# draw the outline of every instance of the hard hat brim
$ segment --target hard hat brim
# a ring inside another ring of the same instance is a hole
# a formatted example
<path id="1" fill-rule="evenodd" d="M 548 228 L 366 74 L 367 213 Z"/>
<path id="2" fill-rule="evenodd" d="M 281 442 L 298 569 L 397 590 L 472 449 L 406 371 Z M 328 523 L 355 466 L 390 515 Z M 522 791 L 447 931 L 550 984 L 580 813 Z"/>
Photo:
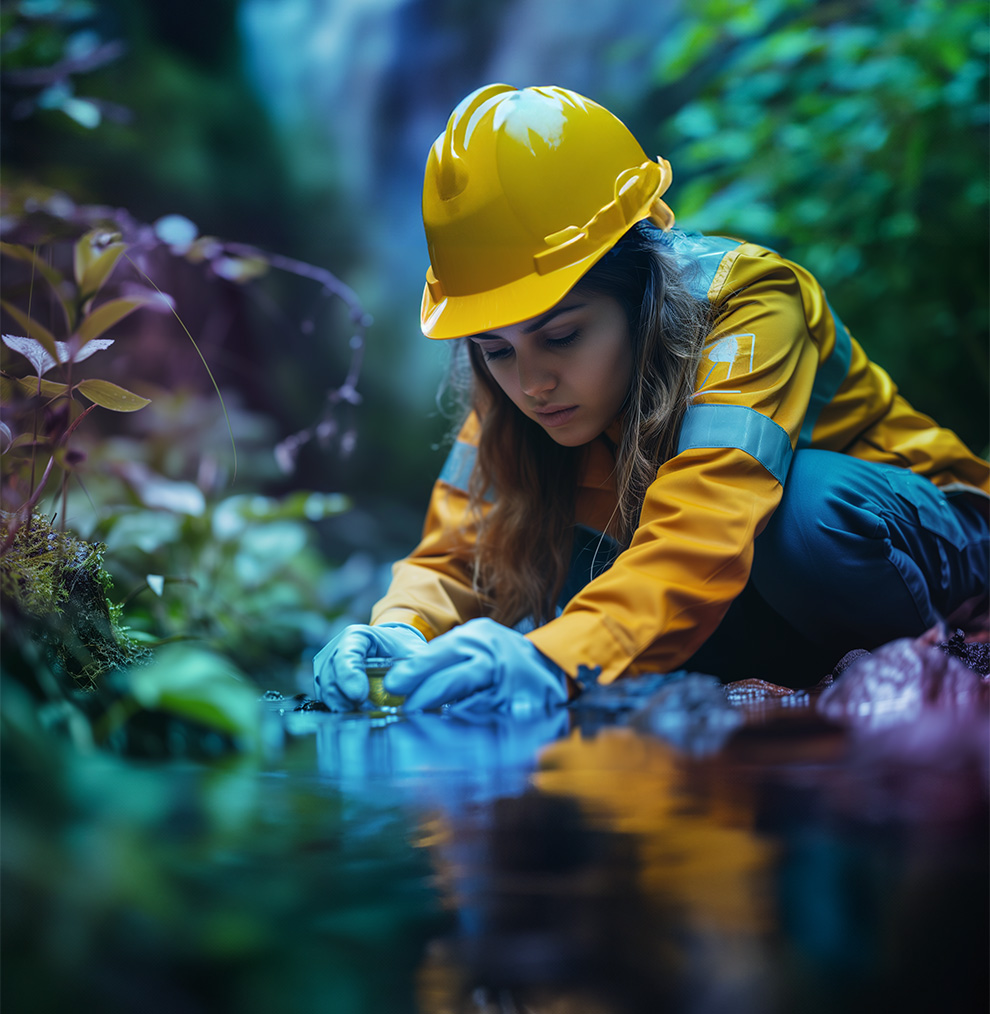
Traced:
<path id="1" fill-rule="evenodd" d="M 424 287 L 421 308 L 421 328 L 424 336 L 437 340 L 446 340 L 477 334 L 512 325 L 539 315 L 558 303 L 591 267 L 606 254 L 613 244 L 609 243 L 577 262 L 543 276 L 535 272 L 503 285 L 475 294 L 434 298 L 427 283 Z"/>

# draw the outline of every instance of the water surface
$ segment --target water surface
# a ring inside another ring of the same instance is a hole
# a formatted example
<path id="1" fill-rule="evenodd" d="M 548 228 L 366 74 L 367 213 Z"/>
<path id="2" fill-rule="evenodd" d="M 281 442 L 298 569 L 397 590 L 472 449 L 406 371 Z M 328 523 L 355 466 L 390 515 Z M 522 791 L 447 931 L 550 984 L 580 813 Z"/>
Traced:
<path id="1" fill-rule="evenodd" d="M 987 995 L 987 726 L 984 712 L 934 710 L 904 721 L 886 720 L 867 730 L 822 717 L 814 692 L 779 696 L 756 680 L 725 691 L 705 676 L 660 681 L 626 697 L 592 696 L 586 704 L 529 722 L 438 714 L 364 713 L 346 716 L 272 709 L 283 759 L 307 750 L 321 784 L 354 802 L 355 832 L 369 820 L 368 806 L 403 815 L 406 847 L 424 860 L 443 924 L 406 943 L 418 950 L 401 1009 L 432 1014 L 449 1011 L 616 1012 L 979 1010 Z"/>

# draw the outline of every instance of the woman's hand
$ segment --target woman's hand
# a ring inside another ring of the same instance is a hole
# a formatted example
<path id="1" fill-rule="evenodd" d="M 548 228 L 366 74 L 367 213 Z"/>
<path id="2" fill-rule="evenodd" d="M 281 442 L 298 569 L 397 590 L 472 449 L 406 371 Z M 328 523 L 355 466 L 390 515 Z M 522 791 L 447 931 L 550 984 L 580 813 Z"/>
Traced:
<path id="1" fill-rule="evenodd" d="M 567 703 L 568 693 L 565 673 L 521 634 L 490 619 L 484 618 L 470 621 L 436 638 L 413 657 L 393 666 L 383 679 L 387 693 L 407 696 L 403 706 L 406 711 L 433 709 L 451 703 L 453 710 L 491 711 L 522 715 L 548 710 Z"/>
<path id="2" fill-rule="evenodd" d="M 426 648 L 426 639 L 422 633 L 410 625 L 399 623 L 387 623 L 379 625 L 350 625 L 328 643 L 313 659 L 315 696 L 333 711 L 357 710 L 369 695 L 369 683 L 365 668 L 366 659 L 373 657 L 408 658 Z"/>

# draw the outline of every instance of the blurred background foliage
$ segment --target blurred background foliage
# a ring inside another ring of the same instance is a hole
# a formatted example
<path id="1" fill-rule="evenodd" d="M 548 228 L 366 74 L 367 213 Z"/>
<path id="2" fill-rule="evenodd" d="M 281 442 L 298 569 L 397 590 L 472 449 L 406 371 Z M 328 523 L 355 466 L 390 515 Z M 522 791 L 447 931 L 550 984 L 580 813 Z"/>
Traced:
<path id="1" fill-rule="evenodd" d="M 701 21 L 685 21 L 659 46 L 658 74 L 635 112 L 635 120 L 670 158 L 679 174 L 675 205 L 682 220 L 698 230 L 754 238 L 808 267 L 822 280 L 839 315 L 916 406 L 960 433 L 978 453 L 987 445 L 988 334 L 987 330 L 988 68 L 990 33 L 983 4 L 875 1 L 867 4 L 798 4 L 781 1 L 743 5 L 707 2 L 691 6 Z M 683 91 L 694 74 L 700 86 L 694 95 Z"/>
<path id="2" fill-rule="evenodd" d="M 164 984 L 179 965 L 209 1009 L 248 1009 L 259 954 L 283 960 L 313 1010 L 330 980 L 354 990 L 351 1010 L 377 1010 L 344 959 L 320 969 L 328 954 L 373 956 L 371 937 L 432 919 L 429 899 L 361 915 L 368 938 L 356 944 L 304 883 L 337 874 L 312 858 L 268 882 L 272 924 L 257 920 L 235 897 L 216 862 L 230 835 L 255 842 L 223 869 L 250 870 L 253 891 L 274 859 L 340 837 L 340 815 L 326 801 L 261 801 L 253 781 L 264 740 L 254 706 L 261 688 L 306 689 L 310 656 L 341 624 L 364 620 L 395 559 L 413 546 L 450 423 L 434 400 L 447 349 L 419 336 L 418 305 L 427 258 L 418 213 L 424 155 L 459 98 L 486 82 L 564 85 L 602 102 L 626 121 L 648 150 L 670 158 L 676 175 L 668 198 L 683 228 L 734 235 L 770 245 L 816 272 L 845 323 L 914 404 L 985 452 L 988 438 L 988 28 L 985 4 L 971 0 L 695 0 L 691 3 L 583 0 L 170 0 L 4 0 L 0 5 L 2 331 L 29 341 L 2 345 L 4 542 L 27 504 L 53 523 L 26 557 L 73 582 L 83 570 L 109 595 L 98 628 L 141 666 L 108 671 L 96 693 L 78 686 L 94 648 L 74 667 L 50 643 L 65 606 L 24 597 L 23 562 L 5 571 L 3 676 L 4 948 L 25 971 L 8 989 L 35 987 L 56 951 L 67 978 L 91 966 L 88 989 L 126 1010 L 136 980 Z M 237 751 L 249 768 L 186 777 L 192 802 L 116 756 L 226 758 Z M 85 267 L 120 246 L 94 297 Z M 314 920 L 325 927 L 322 950 L 291 950 Z M 195 949 L 236 973 L 205 982 Z M 211 809 L 220 798 L 247 800 L 222 828 Z M 33 1009 L 64 1009 L 65 994 L 53 985 Z M 198 891 L 211 891 L 212 921 L 191 914 Z M 323 884 L 347 912 L 351 885 Z M 104 304 L 134 303 L 109 325 Z M 389 967 L 410 975 L 414 954 Z"/>

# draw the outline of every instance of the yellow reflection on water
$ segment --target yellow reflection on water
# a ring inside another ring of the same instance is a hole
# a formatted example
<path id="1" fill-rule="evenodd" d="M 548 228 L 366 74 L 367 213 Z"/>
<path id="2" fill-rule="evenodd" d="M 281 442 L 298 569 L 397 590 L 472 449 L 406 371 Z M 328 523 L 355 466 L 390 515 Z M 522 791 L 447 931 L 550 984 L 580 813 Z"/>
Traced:
<path id="1" fill-rule="evenodd" d="M 629 728 L 605 728 L 588 740 L 576 730 L 569 738 L 549 745 L 543 752 L 532 782 L 541 792 L 574 797 L 591 826 L 634 837 L 640 862 L 639 876 L 642 889 L 649 894 L 660 894 L 683 909 L 684 916 L 696 929 L 762 933 L 774 922 L 766 888 L 776 848 L 755 834 L 751 812 L 744 799 L 723 790 L 700 793 L 688 781 L 684 758 L 662 741 L 641 736 Z"/>

